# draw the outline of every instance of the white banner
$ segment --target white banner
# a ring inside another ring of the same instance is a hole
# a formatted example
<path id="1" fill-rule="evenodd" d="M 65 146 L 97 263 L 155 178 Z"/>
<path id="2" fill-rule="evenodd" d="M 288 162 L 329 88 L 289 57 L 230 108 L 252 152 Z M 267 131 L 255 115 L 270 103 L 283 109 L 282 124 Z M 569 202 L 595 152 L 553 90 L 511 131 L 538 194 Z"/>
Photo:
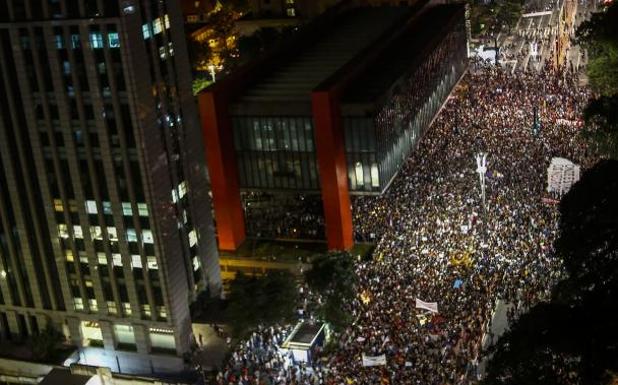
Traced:
<path id="1" fill-rule="evenodd" d="M 362 354 L 362 365 L 365 367 L 377 366 L 381 366 L 386 365 L 386 358 L 385 354 L 384 354 L 377 356 L 367 356 L 364 354 Z"/>
<path id="2" fill-rule="evenodd" d="M 418 308 L 424 309 L 434 313 L 438 313 L 438 306 L 437 302 L 425 302 L 417 298 L 416 299 L 416 303 L 415 307 Z"/>
<path id="3" fill-rule="evenodd" d="M 572 185 L 578 181 L 580 177 L 580 167 L 567 159 L 561 158 L 553 158 L 547 171 L 548 178 L 547 176 L 548 184 L 547 191 L 550 192 L 556 193 L 561 196 L 568 192 Z"/>

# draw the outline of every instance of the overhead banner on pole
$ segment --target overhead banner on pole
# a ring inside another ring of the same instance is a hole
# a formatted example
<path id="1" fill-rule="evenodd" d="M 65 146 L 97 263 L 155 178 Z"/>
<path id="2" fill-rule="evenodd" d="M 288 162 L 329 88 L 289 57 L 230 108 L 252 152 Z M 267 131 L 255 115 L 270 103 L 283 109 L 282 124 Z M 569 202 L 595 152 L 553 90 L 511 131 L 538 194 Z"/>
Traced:
<path id="1" fill-rule="evenodd" d="M 362 365 L 365 367 L 379 366 L 383 366 L 386 365 L 386 358 L 385 354 L 384 354 L 377 356 L 367 356 L 364 354 L 362 354 Z"/>
<path id="2" fill-rule="evenodd" d="M 418 308 L 424 309 L 434 313 L 438 313 L 438 306 L 437 302 L 425 302 L 417 298 L 416 299 L 416 303 L 415 307 Z"/>

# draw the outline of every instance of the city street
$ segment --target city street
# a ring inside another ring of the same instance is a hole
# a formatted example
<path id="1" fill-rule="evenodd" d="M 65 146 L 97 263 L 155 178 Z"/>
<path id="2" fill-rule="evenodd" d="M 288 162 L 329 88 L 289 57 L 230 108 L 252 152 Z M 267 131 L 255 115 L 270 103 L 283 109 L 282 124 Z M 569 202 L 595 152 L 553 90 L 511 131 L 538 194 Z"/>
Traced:
<path id="1" fill-rule="evenodd" d="M 501 61 L 511 72 L 518 70 L 540 70 L 548 60 L 556 63 L 558 50 L 563 57 L 559 59 L 560 63 L 565 63 L 564 58 L 565 56 L 567 66 L 572 66 L 575 71 L 581 70 L 585 64 L 587 59 L 586 54 L 576 45 L 571 45 L 571 41 L 578 25 L 589 17 L 590 13 L 597 7 L 597 1 L 581 1 L 552 0 L 539 2 L 531 2 L 526 5 L 523 15 L 511 32 L 505 31 L 498 35 L 499 46 L 502 50 Z M 563 12 L 566 17 L 560 17 Z"/>

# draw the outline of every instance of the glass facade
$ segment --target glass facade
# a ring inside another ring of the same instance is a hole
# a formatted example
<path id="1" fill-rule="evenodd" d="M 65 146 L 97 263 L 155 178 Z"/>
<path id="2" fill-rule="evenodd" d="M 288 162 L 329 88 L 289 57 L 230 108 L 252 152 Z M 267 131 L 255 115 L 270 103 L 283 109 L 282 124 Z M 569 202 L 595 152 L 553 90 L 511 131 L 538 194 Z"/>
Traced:
<path id="1" fill-rule="evenodd" d="M 248 236 L 266 239 L 324 239 L 324 220 L 321 196 L 317 193 L 311 194 L 302 194 L 294 192 L 279 192 L 275 193 L 257 192 L 248 192 L 241 195 L 246 219 L 246 229 Z"/>
<path id="2" fill-rule="evenodd" d="M 240 184 L 242 188 L 250 188 L 280 190 L 319 190 L 319 182 L 317 170 L 313 128 L 313 122 L 311 117 L 263 117 L 235 116 L 233 120 L 235 147 L 237 155 Z"/>
<path id="3" fill-rule="evenodd" d="M 402 78 L 396 90 L 378 110 L 377 114 L 372 118 L 345 116 L 344 121 L 349 188 L 353 192 L 381 193 L 386 188 L 405 160 L 448 96 L 452 88 L 465 70 L 467 62 L 464 21 L 462 20 L 445 37 L 439 44 L 413 71 Z"/>

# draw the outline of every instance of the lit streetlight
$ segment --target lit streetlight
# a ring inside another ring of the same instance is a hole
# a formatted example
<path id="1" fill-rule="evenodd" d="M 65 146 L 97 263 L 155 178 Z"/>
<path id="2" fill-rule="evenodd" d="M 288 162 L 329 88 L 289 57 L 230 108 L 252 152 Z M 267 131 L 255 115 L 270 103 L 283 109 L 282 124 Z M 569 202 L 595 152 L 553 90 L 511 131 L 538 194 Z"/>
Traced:
<path id="1" fill-rule="evenodd" d="M 481 189 L 481 195 L 483 206 L 484 211 L 487 212 L 486 205 L 485 182 L 485 177 L 487 169 L 487 153 L 480 152 L 475 155 L 477 165 L 476 172 L 478 172 Z"/>

